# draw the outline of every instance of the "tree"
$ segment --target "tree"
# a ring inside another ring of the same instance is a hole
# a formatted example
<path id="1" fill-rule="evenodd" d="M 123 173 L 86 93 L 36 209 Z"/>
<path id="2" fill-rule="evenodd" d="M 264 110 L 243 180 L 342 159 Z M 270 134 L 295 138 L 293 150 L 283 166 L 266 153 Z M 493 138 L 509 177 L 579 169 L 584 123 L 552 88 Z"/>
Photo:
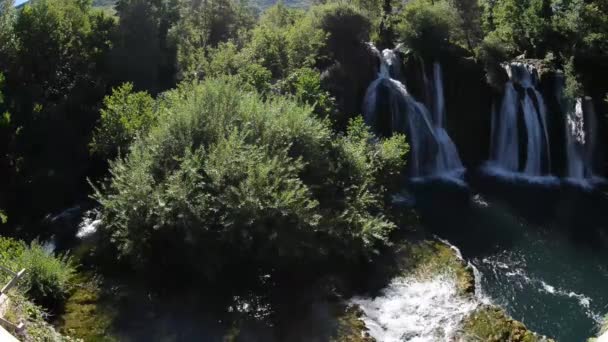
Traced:
<path id="1" fill-rule="evenodd" d="M 320 6 L 313 9 L 310 15 L 317 17 L 319 27 L 328 35 L 326 47 L 328 51 L 327 54 L 337 61 L 344 62 L 350 60 L 353 56 L 353 50 L 359 50 L 365 42 L 369 41 L 371 26 L 370 21 L 357 9 L 354 6 L 338 3 Z"/>
<path id="2" fill-rule="evenodd" d="M 403 169 L 407 147 L 401 135 L 382 141 L 375 139 L 360 119 L 352 123 L 346 136 L 337 136 L 332 133 L 328 121 L 315 118 L 310 108 L 283 97 L 271 96 L 265 101 L 257 94 L 241 90 L 239 81 L 224 78 L 183 85 L 164 96 L 169 114 L 144 137 L 135 141 L 128 156 L 112 163 L 110 182 L 96 191 L 95 197 L 102 206 L 106 241 L 137 269 L 156 273 L 163 272 L 185 276 L 192 281 L 193 274 L 208 280 L 215 279 L 224 271 L 244 279 L 247 269 L 265 272 L 285 271 L 295 263 L 304 266 L 334 260 L 350 260 L 368 256 L 383 243 L 395 225 L 387 218 L 385 209 L 396 186 L 388 181 Z"/>
<path id="3" fill-rule="evenodd" d="M 253 25 L 253 18 L 251 10 L 243 5 L 232 0 L 197 0 L 193 1 L 184 1 L 180 3 L 180 18 L 171 31 L 171 37 L 177 49 L 177 62 L 180 79 L 192 79 L 201 78 L 209 49 L 217 47 L 219 43 L 231 40 L 238 41 L 239 36 Z"/>
<path id="4" fill-rule="evenodd" d="M 98 13 L 93 13 L 88 2 L 80 0 L 40 0 L 26 5 L 14 20 L 12 37 L 15 41 L 15 47 L 12 51 L 13 58 L 3 60 L 6 83 L 4 90 L 7 99 L 5 103 L 11 115 L 6 141 L 2 142 L 3 166 L 9 165 L 6 177 L 7 187 L 2 189 L 13 194 L 11 202 L 6 209 L 13 222 L 18 222 L 22 218 L 35 221 L 38 216 L 70 203 L 79 192 L 79 187 L 86 186 L 85 177 L 88 164 L 87 144 L 97 116 L 97 106 L 105 91 L 106 79 L 102 68 L 97 62 L 104 60 L 109 47 L 109 37 L 104 35 L 113 24 L 113 20 Z"/>
<path id="5" fill-rule="evenodd" d="M 113 159 L 120 152 L 126 153 L 130 144 L 137 135 L 144 133 L 157 122 L 157 113 L 154 99 L 147 92 L 134 92 L 132 83 L 126 83 L 112 90 L 112 95 L 104 97 L 103 106 L 100 112 L 100 121 L 94 132 L 91 144 L 91 151 L 104 157 L 104 159 Z"/>
<path id="6" fill-rule="evenodd" d="M 119 18 L 119 24 L 113 35 L 113 46 L 110 57 L 110 61 L 113 72 L 114 83 L 119 84 L 126 82 L 132 82 L 136 90 L 145 90 L 154 94 L 172 87 L 175 83 L 175 52 L 167 40 L 168 31 L 177 19 L 177 8 L 174 3 L 151 0 L 120 0 L 116 6 L 117 14 Z"/>
<path id="7" fill-rule="evenodd" d="M 458 13 L 458 24 L 463 32 L 466 43 L 469 50 L 473 51 L 481 41 L 483 38 L 483 34 L 481 24 L 481 9 L 477 0 L 451 0 L 452 7 L 456 9 Z"/>
<path id="8" fill-rule="evenodd" d="M 441 49 L 445 48 L 454 38 L 459 36 L 459 32 L 457 24 L 458 19 L 455 13 L 447 2 L 440 1 L 433 3 L 426 0 L 418 0 L 408 3 L 401 14 L 400 23 L 398 29 L 401 39 L 410 47 L 424 56 L 436 57 Z"/>
<path id="9" fill-rule="evenodd" d="M 8 67 L 7 62 L 10 58 L 14 57 L 17 47 L 17 36 L 16 38 L 14 27 L 16 19 L 13 0 L 0 0 L 0 71 L 4 70 Z"/>

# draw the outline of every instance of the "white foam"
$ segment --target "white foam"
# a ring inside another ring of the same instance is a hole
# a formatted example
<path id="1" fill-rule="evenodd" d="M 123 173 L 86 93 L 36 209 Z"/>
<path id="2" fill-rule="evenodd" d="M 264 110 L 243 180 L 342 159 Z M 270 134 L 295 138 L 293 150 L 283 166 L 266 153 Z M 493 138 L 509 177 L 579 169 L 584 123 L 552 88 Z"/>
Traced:
<path id="1" fill-rule="evenodd" d="M 364 314 L 362 318 L 369 330 L 370 335 L 379 341 L 387 342 L 406 341 L 424 342 L 429 341 L 447 341 L 454 337 L 462 320 L 479 306 L 479 302 L 474 298 L 462 296 L 459 291 L 453 275 L 439 275 L 431 279 L 423 280 L 412 277 L 396 278 L 384 289 L 380 295 L 374 298 L 355 297 L 350 303 L 357 304 L 363 310 Z"/>
<path id="2" fill-rule="evenodd" d="M 89 210 L 84 214 L 81 222 L 78 227 L 78 230 L 76 234 L 76 238 L 83 239 L 89 237 L 97 231 L 97 229 L 102 222 L 101 216 L 98 210 Z"/>

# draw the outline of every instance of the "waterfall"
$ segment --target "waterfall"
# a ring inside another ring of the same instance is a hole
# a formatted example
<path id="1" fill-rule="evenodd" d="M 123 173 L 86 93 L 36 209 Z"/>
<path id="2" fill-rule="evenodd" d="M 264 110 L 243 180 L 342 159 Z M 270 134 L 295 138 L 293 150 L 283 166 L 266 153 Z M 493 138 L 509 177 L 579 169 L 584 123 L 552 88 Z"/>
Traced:
<path id="1" fill-rule="evenodd" d="M 521 172 L 529 176 L 538 176 L 549 174 L 551 164 L 547 122 L 547 112 L 543 97 L 536 88 L 536 70 L 531 66 L 520 63 L 512 63 L 505 66 L 509 79 L 505 85 L 503 99 L 499 110 L 494 109 L 492 116 L 492 134 L 491 161 L 500 168 L 513 172 Z M 520 165 L 520 144 L 525 136 L 526 156 L 525 154 L 525 164 Z M 523 116 L 524 132 L 519 132 L 520 112 Z"/>
<path id="2" fill-rule="evenodd" d="M 450 138 L 445 128 L 445 105 L 443 89 L 443 80 L 441 66 L 437 61 L 433 65 L 433 80 L 431 87 L 433 90 L 432 96 L 433 106 L 433 122 L 436 136 L 439 141 L 439 145 L 442 149 L 442 153 L 438 154 L 438 169 L 440 173 L 445 173 L 454 170 L 458 170 L 464 168 L 460 160 L 456 146 Z"/>
<path id="3" fill-rule="evenodd" d="M 565 79 L 562 74 L 558 74 L 556 81 L 555 95 L 559 102 L 563 113 L 565 122 L 565 137 L 567 162 L 566 175 L 570 179 L 579 181 L 590 180 L 596 177 L 593 168 L 597 138 L 597 119 L 592 99 L 590 97 L 578 98 L 573 101 L 569 101 L 564 94 Z"/>
<path id="4" fill-rule="evenodd" d="M 509 171 L 517 171 L 519 167 L 519 159 L 518 140 L 519 142 L 517 119 L 517 93 L 511 81 L 509 81 L 505 84 L 504 95 L 500 111 L 494 111 L 494 115 L 492 119 L 493 132 L 492 141 L 492 160 L 496 162 L 501 167 Z"/>
<path id="5" fill-rule="evenodd" d="M 378 78 L 371 83 L 366 92 L 363 111 L 365 121 L 380 134 L 387 135 L 394 133 L 405 133 L 410 143 L 410 175 L 414 177 L 441 175 L 463 169 L 456 147 L 443 127 L 445 113 L 444 106 L 442 77 L 440 64 L 435 63 L 432 82 L 433 92 L 433 113 L 430 113 L 425 105 L 415 100 L 408 92 L 407 87 L 398 79 L 401 77 L 400 62 L 395 50 L 385 49 L 380 53 L 374 46 L 370 45 L 375 54 L 380 57 L 381 63 Z"/>
<path id="6" fill-rule="evenodd" d="M 594 178 L 593 168 L 595 144 L 596 140 L 595 137 L 597 126 L 597 121 L 593 105 L 591 98 L 577 98 L 573 109 L 568 111 L 565 117 L 566 121 L 566 129 L 567 177 L 575 179 L 589 179 Z"/>

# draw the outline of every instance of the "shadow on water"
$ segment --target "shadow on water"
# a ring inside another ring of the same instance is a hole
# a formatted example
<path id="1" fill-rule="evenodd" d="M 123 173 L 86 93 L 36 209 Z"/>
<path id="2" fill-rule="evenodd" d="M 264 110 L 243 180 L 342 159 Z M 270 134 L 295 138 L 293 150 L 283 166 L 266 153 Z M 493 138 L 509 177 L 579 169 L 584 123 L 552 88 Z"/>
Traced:
<path id="1" fill-rule="evenodd" d="M 471 261 L 482 273 L 482 289 L 494 302 L 504 307 L 514 318 L 523 322 L 534 331 L 553 337 L 560 341 L 581 341 L 595 334 L 602 315 L 608 313 L 608 247 L 608 198 L 605 184 L 598 184 L 592 187 L 585 183 L 565 181 L 552 177 L 529 177 L 491 172 L 479 172 L 466 177 L 471 189 L 459 182 L 431 181 L 411 184 L 410 189 L 416 199 L 415 204 L 427 229 L 459 247 L 464 257 Z"/>

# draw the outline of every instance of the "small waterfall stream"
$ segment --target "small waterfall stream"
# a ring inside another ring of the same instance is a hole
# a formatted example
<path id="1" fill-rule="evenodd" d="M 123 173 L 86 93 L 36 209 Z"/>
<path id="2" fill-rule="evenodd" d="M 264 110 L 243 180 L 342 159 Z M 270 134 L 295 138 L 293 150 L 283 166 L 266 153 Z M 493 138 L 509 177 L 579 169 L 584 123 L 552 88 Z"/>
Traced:
<path id="1" fill-rule="evenodd" d="M 594 174 L 594 156 L 597 139 L 597 120 L 592 99 L 589 97 L 581 98 L 577 98 L 574 103 L 568 101 L 564 95 L 564 85 L 565 81 L 563 76 L 558 78 L 556 85 L 555 94 L 565 115 L 565 135 L 567 162 L 567 167 L 566 174 L 569 179 L 579 181 L 591 180 L 596 177 Z"/>
<path id="2" fill-rule="evenodd" d="M 380 70 L 377 79 L 370 84 L 365 95 L 363 112 L 366 122 L 381 134 L 388 135 L 395 133 L 406 133 L 410 146 L 410 176 L 417 177 L 443 175 L 461 171 L 463 167 L 457 149 L 444 128 L 445 114 L 443 91 L 442 71 L 439 63 L 435 63 L 433 67 L 433 81 L 426 85 L 433 89 L 432 114 L 425 105 L 417 101 L 411 96 L 403 83 L 398 80 L 402 77 L 399 66 L 400 62 L 395 50 L 386 49 L 380 53 L 374 46 L 370 46 L 381 60 Z"/>
<path id="3" fill-rule="evenodd" d="M 542 96 L 536 88 L 536 70 L 531 66 L 520 63 L 512 63 L 505 66 L 509 79 L 504 88 L 504 93 L 500 110 L 494 110 L 492 121 L 492 134 L 491 161 L 496 166 L 510 172 L 521 172 L 528 176 L 540 176 L 549 174 L 551 162 L 550 157 L 550 147 L 548 133 L 546 107 Z M 526 148 L 525 163 L 520 166 L 520 144 L 525 141 Z M 519 116 L 522 112 L 525 131 L 519 132 Z"/>

